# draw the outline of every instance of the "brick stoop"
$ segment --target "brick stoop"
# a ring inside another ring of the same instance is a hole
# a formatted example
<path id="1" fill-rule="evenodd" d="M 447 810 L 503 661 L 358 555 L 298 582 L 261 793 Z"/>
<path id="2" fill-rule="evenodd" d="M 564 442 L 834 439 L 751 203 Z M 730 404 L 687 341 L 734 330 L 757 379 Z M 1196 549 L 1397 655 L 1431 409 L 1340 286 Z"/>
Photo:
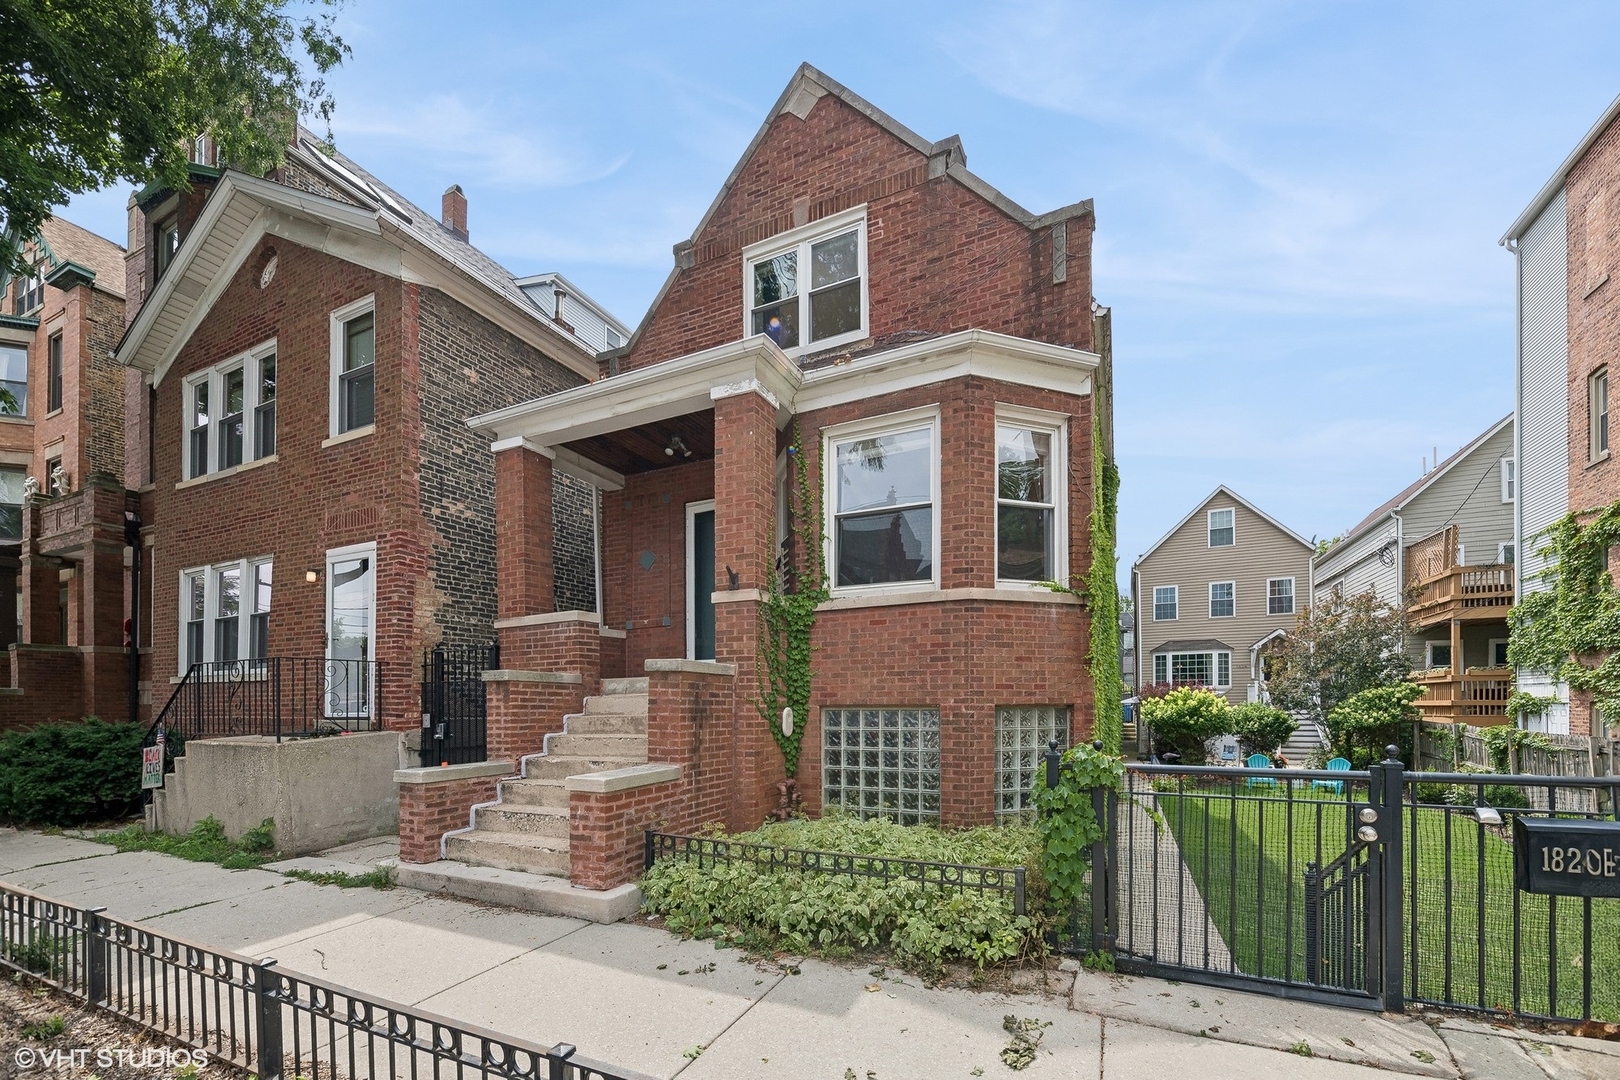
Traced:
<path id="1" fill-rule="evenodd" d="M 585 698 L 583 712 L 565 716 L 563 731 L 545 735 L 543 752 L 521 758 L 518 778 L 503 780 L 496 787 L 496 801 L 474 807 L 471 827 L 444 835 L 445 858 L 469 865 L 564 877 L 570 874 L 570 840 L 569 777 L 642 765 L 648 762 L 647 723 L 648 699 L 647 678 L 602 680 L 603 694 Z"/>

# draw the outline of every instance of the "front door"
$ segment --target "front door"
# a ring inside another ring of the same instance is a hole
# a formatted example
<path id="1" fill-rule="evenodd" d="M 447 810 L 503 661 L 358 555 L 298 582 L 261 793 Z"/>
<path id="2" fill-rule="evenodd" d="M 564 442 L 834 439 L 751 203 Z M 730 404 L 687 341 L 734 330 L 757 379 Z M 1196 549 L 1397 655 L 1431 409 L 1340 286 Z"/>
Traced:
<path id="1" fill-rule="evenodd" d="M 365 718 L 371 715 L 372 671 L 375 607 L 375 546 L 370 544 L 330 551 L 327 556 L 327 643 L 325 671 L 325 712 L 331 718 Z"/>
<path id="2" fill-rule="evenodd" d="M 689 659 L 712 660 L 715 656 L 715 611 L 712 597 L 715 587 L 715 505 L 713 501 L 688 504 L 686 508 L 687 598 L 687 655 Z"/>

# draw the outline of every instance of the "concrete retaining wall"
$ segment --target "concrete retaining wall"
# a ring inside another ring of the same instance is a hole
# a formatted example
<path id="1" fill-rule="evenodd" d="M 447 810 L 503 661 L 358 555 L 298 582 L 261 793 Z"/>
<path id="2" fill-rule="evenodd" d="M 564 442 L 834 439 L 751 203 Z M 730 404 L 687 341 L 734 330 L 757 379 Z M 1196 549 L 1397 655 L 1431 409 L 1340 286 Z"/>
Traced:
<path id="1" fill-rule="evenodd" d="M 398 803 L 394 774 L 401 760 L 401 737 L 398 732 L 383 731 L 280 742 L 268 737 L 248 736 L 191 742 L 147 810 L 147 829 L 173 833 L 186 833 L 201 819 L 211 816 L 220 821 L 233 840 L 268 818 L 275 820 L 276 849 L 293 855 L 304 854 L 356 840 L 393 832 L 398 826 Z"/>

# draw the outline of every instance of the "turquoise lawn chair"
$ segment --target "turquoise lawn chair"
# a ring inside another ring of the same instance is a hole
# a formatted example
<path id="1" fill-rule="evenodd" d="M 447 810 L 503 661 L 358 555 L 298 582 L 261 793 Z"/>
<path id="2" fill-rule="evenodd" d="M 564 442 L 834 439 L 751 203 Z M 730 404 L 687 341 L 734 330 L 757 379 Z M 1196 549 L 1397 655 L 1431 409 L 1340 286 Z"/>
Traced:
<path id="1" fill-rule="evenodd" d="M 1257 753 L 1249 756 L 1246 760 L 1246 767 L 1250 769 L 1268 769 L 1273 767 L 1272 760 L 1268 755 Z M 1265 786 L 1276 787 L 1276 781 L 1268 777 L 1249 777 L 1246 784 L 1250 787 Z"/>
<path id="2" fill-rule="evenodd" d="M 1312 781 L 1312 788 L 1324 788 L 1341 795 L 1344 791 L 1344 781 L 1317 779 Z M 1341 772 L 1349 772 L 1352 763 L 1341 757 L 1334 757 L 1326 763 L 1325 768 L 1330 771 Z"/>

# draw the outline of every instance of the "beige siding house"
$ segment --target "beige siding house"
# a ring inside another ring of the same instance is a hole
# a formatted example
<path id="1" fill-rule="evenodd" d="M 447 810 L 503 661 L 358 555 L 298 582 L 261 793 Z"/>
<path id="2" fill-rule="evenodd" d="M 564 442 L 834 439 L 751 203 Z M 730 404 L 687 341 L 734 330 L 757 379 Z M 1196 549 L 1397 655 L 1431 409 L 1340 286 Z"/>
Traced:
<path id="1" fill-rule="evenodd" d="M 1221 691 L 1233 704 L 1261 698 L 1264 677 L 1259 651 L 1266 642 L 1294 627 L 1297 614 L 1309 600 L 1312 544 L 1222 485 L 1136 561 L 1132 571 L 1132 591 L 1137 619 L 1137 685 L 1142 688 L 1154 683 L 1200 684 Z"/>

